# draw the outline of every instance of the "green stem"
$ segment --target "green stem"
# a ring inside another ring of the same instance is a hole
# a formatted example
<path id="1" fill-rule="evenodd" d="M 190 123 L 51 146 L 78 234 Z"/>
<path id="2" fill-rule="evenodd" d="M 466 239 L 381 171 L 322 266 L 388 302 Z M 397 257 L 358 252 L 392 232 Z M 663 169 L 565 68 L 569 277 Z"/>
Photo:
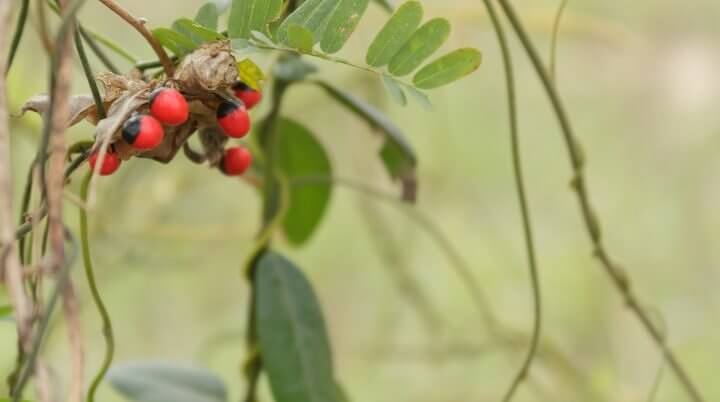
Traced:
<path id="1" fill-rule="evenodd" d="M 697 402 L 704 401 L 698 389 L 694 384 L 687 372 L 666 343 L 661 330 L 654 324 L 639 302 L 632 289 L 631 284 L 625 272 L 612 261 L 602 242 L 601 228 L 593 209 L 586 184 L 584 173 L 584 158 L 564 106 L 549 74 L 546 70 L 539 54 L 526 31 L 515 10 L 509 0 L 497 0 L 511 24 L 534 68 L 550 101 L 561 128 L 568 154 L 574 174 L 572 185 L 575 192 L 586 229 L 594 248 L 594 255 L 600 262 L 616 288 L 622 295 L 627 306 L 636 316 L 649 335 L 662 351 L 664 356 L 670 367 L 693 401 Z"/>
<path id="2" fill-rule="evenodd" d="M 114 52 L 119 56 L 123 58 L 133 65 L 137 63 L 137 58 L 132 55 L 126 51 L 119 45 L 108 38 L 94 31 L 89 30 L 84 28 L 89 36 L 90 36 L 96 41 L 103 45 L 110 50 Z"/>
<path id="3" fill-rule="evenodd" d="M 87 402 L 94 402 L 97 389 L 111 365 L 113 359 L 115 347 L 111 318 L 103 301 L 97 286 L 92 262 L 88 231 L 88 225 L 87 212 L 85 207 L 79 208 L 80 222 L 80 236 L 82 252 L 82 256 L 87 280 L 93 301 L 102 318 L 103 328 L 102 332 L 106 343 L 105 356 L 101 366 L 88 389 Z M 92 175 L 92 171 L 88 171 L 83 180 L 81 186 L 80 194 L 83 201 L 87 202 L 89 185 Z"/>
<path id="4" fill-rule="evenodd" d="M 79 28 L 75 30 L 74 38 L 76 47 L 86 79 L 90 88 L 100 120 L 106 118 L 106 112 L 102 98 L 96 82 L 94 74 L 88 60 L 81 37 Z"/>
<path id="5" fill-rule="evenodd" d="M 532 229 L 530 212 L 526 192 L 522 164 L 519 133 L 517 119 L 517 106 L 514 73 L 512 58 L 504 30 L 494 6 L 491 0 L 483 0 L 495 32 L 502 56 L 506 85 L 511 144 L 511 149 L 515 186 L 522 219 L 522 226 L 531 282 L 531 289 L 533 301 L 533 330 L 527 354 L 505 395 L 503 401 L 507 402 L 511 400 L 520 385 L 527 376 L 537 353 L 540 340 L 542 321 L 542 304 L 541 289 Z"/>
<path id="6" fill-rule="evenodd" d="M 105 53 L 100 47 L 97 42 L 87 31 L 82 25 L 78 25 L 78 29 L 83 39 L 88 45 L 95 55 L 103 64 L 109 71 L 115 74 L 120 74 L 119 70 Z"/>
<path id="7" fill-rule="evenodd" d="M 22 0 L 20 12 L 18 17 L 18 21 L 16 27 L 11 44 L 6 66 L 5 73 L 6 75 L 8 73 L 11 67 L 15 57 L 26 25 L 29 7 L 29 0 Z"/>

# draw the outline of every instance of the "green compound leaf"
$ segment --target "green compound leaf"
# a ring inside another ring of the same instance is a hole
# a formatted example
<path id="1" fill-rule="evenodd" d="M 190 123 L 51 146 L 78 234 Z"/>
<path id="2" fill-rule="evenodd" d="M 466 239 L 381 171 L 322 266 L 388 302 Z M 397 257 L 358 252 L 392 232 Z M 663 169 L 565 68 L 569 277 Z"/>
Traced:
<path id="1" fill-rule="evenodd" d="M 398 8 L 372 42 L 368 50 L 366 57 L 366 61 L 368 65 L 376 67 L 381 67 L 388 64 L 392 58 L 410 38 L 420 25 L 423 14 L 423 9 L 420 1 L 408 1 Z"/>
<path id="2" fill-rule="evenodd" d="M 482 57 L 480 52 L 476 49 L 470 48 L 461 48 L 445 55 L 425 66 L 414 76 L 413 81 L 414 85 L 422 89 L 433 89 L 448 84 L 461 78 L 473 72 L 480 66 Z"/>
<path id="3" fill-rule="evenodd" d="M 296 24 L 292 24 L 288 27 L 287 36 L 287 43 L 290 47 L 307 52 L 311 52 L 314 44 L 314 38 L 313 33 L 304 27 Z"/>
<path id="4" fill-rule="evenodd" d="M 314 34 L 314 43 L 319 42 L 323 36 L 329 18 L 341 0 L 306 0 L 292 13 L 285 19 L 278 29 L 277 38 L 280 43 L 287 43 L 288 37 L 288 28 L 293 24 L 302 26 Z"/>
<path id="5" fill-rule="evenodd" d="M 332 170 L 329 158 L 324 148 L 310 131 L 298 123 L 282 117 L 276 124 L 278 140 L 278 157 L 280 168 L 288 179 L 307 177 L 332 177 Z M 296 246 L 304 244 L 311 236 L 319 226 L 326 212 L 332 193 L 332 187 L 329 182 L 311 185 L 295 186 L 290 189 L 289 204 L 283 223 L 283 228 L 289 242 Z"/>
<path id="6" fill-rule="evenodd" d="M 223 381 L 216 375 L 206 370 L 192 367 L 180 366 L 162 362 L 149 362 L 145 361 L 113 366 L 107 374 L 107 379 L 115 390 L 130 400 L 137 402 L 227 402 L 227 392 Z"/>
<path id="7" fill-rule="evenodd" d="M 370 0 L 340 0 L 329 19 L 320 44 L 322 50 L 330 54 L 338 52 L 343 46 L 352 34 L 367 8 Z"/>
<path id="8" fill-rule="evenodd" d="M 404 134 L 388 117 L 371 105 L 349 93 L 324 81 L 310 81 L 326 91 L 330 96 L 357 116 L 365 121 L 374 129 L 382 133 L 385 139 L 385 143 L 381 151 L 381 158 L 388 173 L 392 178 L 400 180 L 402 185 L 402 200 L 412 202 L 416 199 L 417 182 L 416 173 L 417 159 L 414 151 L 406 139 Z"/>
<path id="9" fill-rule="evenodd" d="M 268 24 L 277 18 L 281 12 L 283 3 L 282 0 L 233 0 L 228 23 L 228 34 L 230 38 L 242 38 L 247 39 L 251 37 L 251 32 L 255 31 L 267 33 Z"/>
<path id="10" fill-rule="evenodd" d="M 167 28 L 157 28 L 152 30 L 152 33 L 161 45 L 169 50 L 177 56 L 181 56 L 191 52 L 197 48 L 197 45 L 187 36 L 174 30 Z"/>
<path id="11" fill-rule="evenodd" d="M 214 31 L 218 29 L 218 24 L 219 14 L 217 5 L 211 2 L 203 5 L 198 11 L 194 19 L 194 21 L 203 26 Z"/>
<path id="12" fill-rule="evenodd" d="M 450 31 L 450 24 L 446 19 L 440 18 L 436 18 L 427 22 L 421 26 L 392 58 L 389 64 L 388 69 L 391 74 L 397 76 L 403 76 L 409 74 L 417 68 L 441 46 L 448 38 Z"/>
<path id="13" fill-rule="evenodd" d="M 276 402 L 340 402 L 333 373 L 330 345 L 322 312 L 316 296 L 311 285 L 300 270 L 289 260 L 277 253 L 269 250 L 257 261 L 255 283 L 257 291 L 257 300 L 255 312 L 258 333 L 263 362 L 269 379 L 271 391 Z"/>

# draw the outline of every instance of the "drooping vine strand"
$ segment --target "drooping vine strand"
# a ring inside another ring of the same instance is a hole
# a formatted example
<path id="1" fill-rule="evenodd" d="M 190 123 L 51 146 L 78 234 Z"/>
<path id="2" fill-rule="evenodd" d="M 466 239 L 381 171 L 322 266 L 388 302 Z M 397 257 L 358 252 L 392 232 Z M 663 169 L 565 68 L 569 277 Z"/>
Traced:
<path id="1" fill-rule="evenodd" d="M 13 63 L 16 54 L 27 23 L 27 19 L 29 8 L 30 0 L 22 0 L 20 11 L 18 16 L 18 20 L 16 26 L 10 46 L 9 53 L 7 57 L 7 64 L 5 65 L 5 69 L 4 74 L 8 73 Z"/>
<path id="2" fill-rule="evenodd" d="M 85 208 L 79 208 L 80 226 L 80 238 L 83 262 L 85 269 L 85 273 L 93 301 L 101 317 L 103 325 L 102 331 L 106 344 L 104 359 L 100 368 L 92 381 L 87 393 L 87 402 L 94 402 L 97 389 L 111 365 L 113 359 L 115 346 L 112 324 L 110 316 L 100 294 L 96 283 L 92 261 L 88 231 L 88 225 L 87 212 Z M 92 171 L 88 171 L 83 179 L 81 186 L 80 195 L 83 202 L 87 203 L 89 182 L 92 177 Z"/>
<path id="3" fill-rule="evenodd" d="M 541 288 L 534 244 L 531 220 L 524 181 L 517 116 L 517 106 L 514 73 L 512 58 L 506 37 L 504 29 L 493 4 L 491 0 L 483 0 L 495 32 L 501 52 L 506 86 L 511 145 L 511 151 L 516 192 L 521 213 L 522 221 L 522 227 L 530 276 L 533 305 L 533 330 L 527 354 L 520 368 L 511 383 L 502 400 L 506 402 L 511 400 L 519 386 L 527 376 L 538 350 L 540 340 L 542 321 L 542 305 Z"/>
<path id="4" fill-rule="evenodd" d="M 635 315 L 655 343 L 660 347 L 669 366 L 693 401 L 700 402 L 705 400 L 684 367 L 676 357 L 665 341 L 662 332 L 653 322 L 636 297 L 631 287 L 631 283 L 625 272 L 615 263 L 611 259 L 603 244 L 600 225 L 591 203 L 584 172 L 584 158 L 577 139 L 562 101 L 546 68 L 537 50 L 509 0 L 497 0 L 501 6 L 513 29 L 518 37 L 536 72 L 550 101 L 561 128 L 574 176 L 571 183 L 577 198 L 585 227 L 594 248 L 593 252 L 616 288 L 622 296 L 627 306 Z"/>
<path id="5" fill-rule="evenodd" d="M 87 31 L 82 25 L 78 24 L 78 29 L 82 38 L 88 45 L 95 55 L 103 64 L 107 69 L 109 71 L 115 74 L 120 74 L 120 70 L 119 70 L 108 56 L 100 47 L 97 42 Z"/>
<path id="6" fill-rule="evenodd" d="M 112 0 L 98 0 L 120 17 L 127 22 L 143 36 L 150 45 L 160 61 L 167 76 L 170 77 L 173 75 L 175 69 L 174 65 L 162 46 L 145 25 L 145 23 L 132 15 L 126 10 Z"/>

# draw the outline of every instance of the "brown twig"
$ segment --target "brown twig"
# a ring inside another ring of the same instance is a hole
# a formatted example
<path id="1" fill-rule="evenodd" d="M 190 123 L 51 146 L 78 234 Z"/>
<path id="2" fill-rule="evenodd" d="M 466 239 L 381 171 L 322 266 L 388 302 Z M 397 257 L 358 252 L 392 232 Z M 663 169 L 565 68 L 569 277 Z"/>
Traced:
<path id="1" fill-rule="evenodd" d="M 23 350 L 27 351 L 30 345 L 31 306 L 24 289 L 22 269 L 17 252 L 12 214 L 12 190 L 9 124 L 8 118 L 5 75 L 0 73 L 0 221 L 2 225 L 0 232 L 0 242 L 3 246 L 0 258 L 0 278 L 3 278 L 7 286 L 16 319 L 20 343 Z M 0 5 L 0 24 L 3 28 L 10 27 L 11 2 L 3 1 Z M 8 35 L 0 30 L 0 66 L 6 66 L 7 45 Z"/>
<path id="2" fill-rule="evenodd" d="M 50 252 L 49 267 L 51 272 L 59 273 L 65 263 L 65 229 L 62 219 L 66 146 L 65 141 L 65 133 L 70 113 L 68 100 L 71 94 L 72 70 L 73 66 L 72 51 L 74 21 L 69 21 L 70 26 L 64 35 L 60 35 L 55 47 L 59 50 L 57 62 L 57 77 L 53 91 L 53 111 L 50 123 L 50 153 L 47 183 L 47 196 Z M 71 379 L 69 402 L 81 402 L 83 385 L 83 355 L 82 344 L 79 338 L 80 326 L 78 315 L 77 301 L 71 280 L 62 289 L 63 306 L 70 333 L 71 369 Z M 60 1 L 61 9 L 64 15 L 68 10 L 68 0 Z"/>
<path id="3" fill-rule="evenodd" d="M 153 35 L 145 26 L 145 22 L 135 17 L 112 0 L 98 0 L 136 29 L 148 42 L 156 54 L 163 67 L 165 72 L 168 77 L 172 77 L 174 73 L 174 65 L 162 46 Z"/>

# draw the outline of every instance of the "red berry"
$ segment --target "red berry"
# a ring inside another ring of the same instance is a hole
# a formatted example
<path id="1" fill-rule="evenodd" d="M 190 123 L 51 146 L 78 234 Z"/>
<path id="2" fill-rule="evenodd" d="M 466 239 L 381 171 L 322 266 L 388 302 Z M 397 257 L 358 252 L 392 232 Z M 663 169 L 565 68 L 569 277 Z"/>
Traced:
<path id="1" fill-rule="evenodd" d="M 238 81 L 233 86 L 233 90 L 235 95 L 238 99 L 242 100 L 245 105 L 247 109 L 251 109 L 258 103 L 262 100 L 262 92 L 254 89 L 250 87 L 242 81 Z"/>
<path id="2" fill-rule="evenodd" d="M 149 103 L 151 115 L 164 124 L 172 126 L 180 125 L 186 122 L 189 116 L 189 107 L 187 102 L 181 93 L 175 89 L 169 88 L 158 88 L 151 94 Z"/>
<path id="3" fill-rule="evenodd" d="M 244 105 L 235 101 L 225 100 L 219 106 L 216 113 L 218 123 L 225 133 L 227 135 L 234 138 L 240 138 L 245 136 L 250 130 L 250 119 L 247 110 Z"/>
<path id="4" fill-rule="evenodd" d="M 231 147 L 226 150 L 221 162 L 221 170 L 227 175 L 236 176 L 242 175 L 250 166 L 252 162 L 252 156 L 249 150 L 244 147 Z"/>
<path id="5" fill-rule="evenodd" d="M 160 144 L 164 137 L 164 131 L 161 124 L 154 117 L 146 115 L 135 115 L 125 122 L 122 129 L 122 136 L 126 142 L 136 149 L 145 150 L 154 148 Z"/>
<path id="6" fill-rule="evenodd" d="M 102 165 L 98 173 L 103 176 L 111 175 L 120 167 L 121 161 L 118 155 L 112 150 L 108 149 L 108 150 L 105 154 Z M 94 171 L 97 162 L 99 158 L 99 153 L 96 151 L 89 156 L 88 161 L 91 170 Z"/>

